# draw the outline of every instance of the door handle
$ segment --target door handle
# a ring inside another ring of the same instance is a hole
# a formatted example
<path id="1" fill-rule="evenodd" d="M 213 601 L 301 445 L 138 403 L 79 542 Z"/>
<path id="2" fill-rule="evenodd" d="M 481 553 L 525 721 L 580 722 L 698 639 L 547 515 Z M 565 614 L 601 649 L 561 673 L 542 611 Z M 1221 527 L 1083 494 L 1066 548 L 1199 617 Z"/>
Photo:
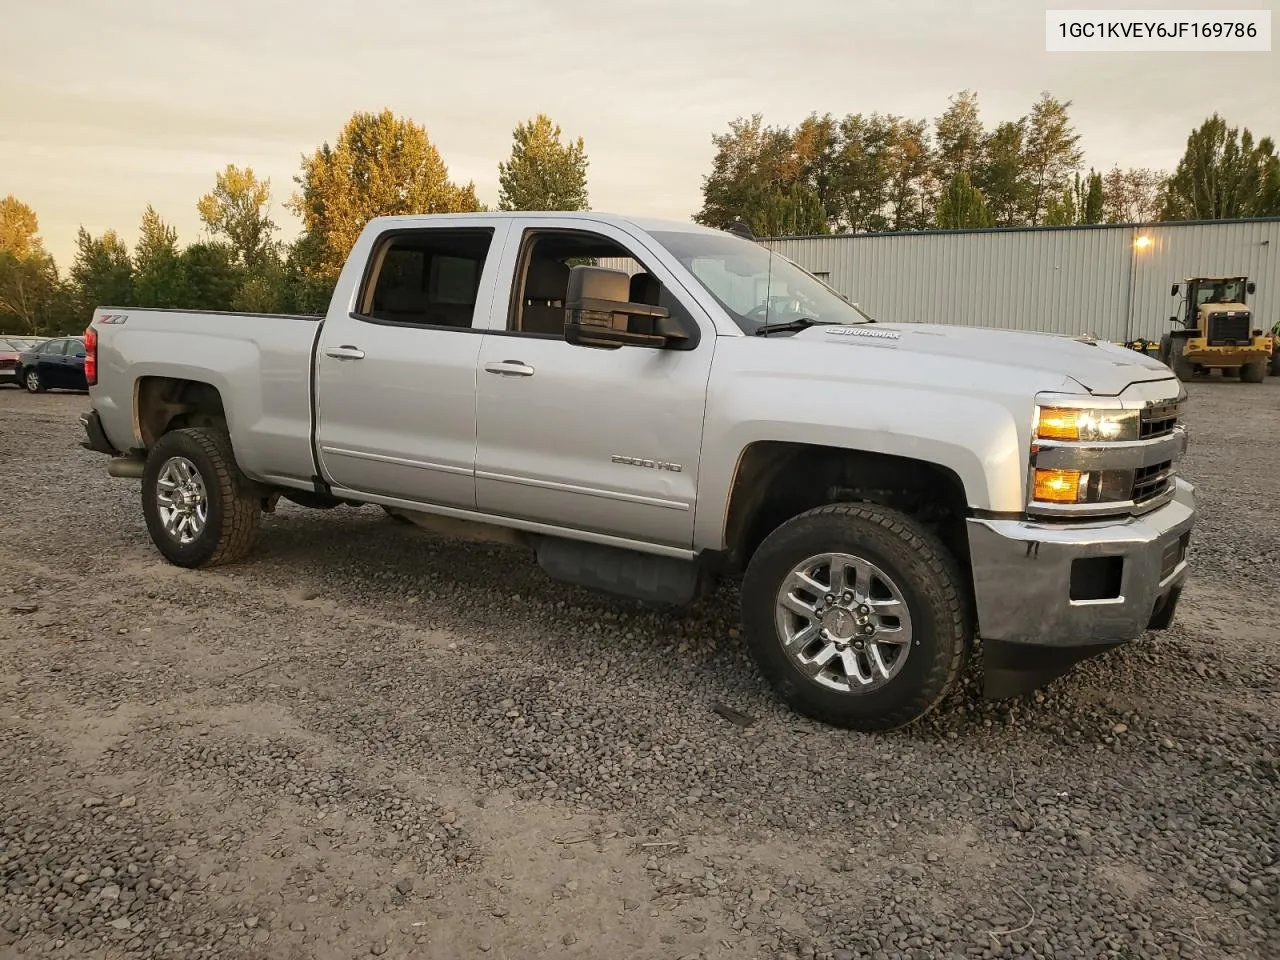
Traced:
<path id="1" fill-rule="evenodd" d="M 506 361 L 487 363 L 484 368 L 486 372 L 504 376 L 513 376 L 526 377 L 534 375 L 534 368 L 520 361 L 510 360 Z"/>
<path id="2" fill-rule="evenodd" d="M 355 360 L 364 358 L 365 354 L 363 350 L 350 345 L 343 345 L 341 346 L 326 348 L 325 352 L 326 356 L 341 360 Z"/>

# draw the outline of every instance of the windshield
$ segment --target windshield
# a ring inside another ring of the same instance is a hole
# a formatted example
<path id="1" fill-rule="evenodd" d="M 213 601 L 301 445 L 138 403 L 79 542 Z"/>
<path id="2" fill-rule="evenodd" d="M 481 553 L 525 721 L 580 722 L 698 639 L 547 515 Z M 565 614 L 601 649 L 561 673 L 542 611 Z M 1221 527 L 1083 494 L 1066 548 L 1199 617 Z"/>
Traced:
<path id="1" fill-rule="evenodd" d="M 750 241 L 728 234 L 673 231 L 657 231 L 650 234 L 681 262 L 745 332 L 753 335 L 763 327 L 801 321 L 844 324 L 866 323 L 871 319 L 825 284 L 784 257 Z"/>
<path id="2" fill-rule="evenodd" d="M 1206 281 L 1197 288 L 1197 306 L 1203 305 L 1207 303 L 1243 303 L 1245 294 L 1245 282 L 1243 278 L 1235 278 L 1230 280 L 1214 281 Z"/>

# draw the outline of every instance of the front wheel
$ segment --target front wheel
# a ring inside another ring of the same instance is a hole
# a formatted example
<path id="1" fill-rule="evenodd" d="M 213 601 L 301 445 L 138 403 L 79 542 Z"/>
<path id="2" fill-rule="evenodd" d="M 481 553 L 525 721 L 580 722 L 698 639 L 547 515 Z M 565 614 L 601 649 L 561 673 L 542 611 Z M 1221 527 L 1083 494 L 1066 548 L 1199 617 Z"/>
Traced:
<path id="1" fill-rule="evenodd" d="M 744 627 L 748 645 L 760 669 L 783 700 L 799 713 L 836 726 L 867 731 L 887 730 L 911 723 L 931 711 L 955 683 L 967 652 L 972 630 L 962 572 L 947 549 L 933 533 L 906 514 L 876 505 L 849 502 L 813 509 L 783 524 L 767 537 L 750 561 L 742 586 Z"/>
<path id="2" fill-rule="evenodd" d="M 223 431 L 207 428 L 184 428 L 165 434 L 150 451 L 143 472 L 142 492 L 144 516 L 152 541 L 167 560 L 177 566 L 193 568 L 234 562 L 247 554 L 252 547 L 260 520 L 260 504 L 246 488 L 248 484 L 236 465 L 229 439 Z"/>
<path id="3" fill-rule="evenodd" d="M 23 375 L 23 383 L 28 392 L 35 394 L 45 391 L 45 387 L 36 368 L 28 368 Z"/>

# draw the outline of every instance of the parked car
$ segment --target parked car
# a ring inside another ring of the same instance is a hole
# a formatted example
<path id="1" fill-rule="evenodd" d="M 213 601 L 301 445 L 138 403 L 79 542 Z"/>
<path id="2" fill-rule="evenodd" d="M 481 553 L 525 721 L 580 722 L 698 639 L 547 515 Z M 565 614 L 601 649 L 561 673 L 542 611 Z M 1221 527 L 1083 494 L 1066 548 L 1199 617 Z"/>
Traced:
<path id="1" fill-rule="evenodd" d="M 0 384 L 7 384 L 20 385 L 19 366 L 20 357 L 23 351 L 29 349 L 28 345 L 21 343 L 14 338 L 6 336 L 0 338 Z"/>
<path id="2" fill-rule="evenodd" d="M 152 542 L 170 563 L 192 568 L 236 560 L 250 551 L 261 515 L 283 497 L 309 507 L 375 503 L 429 530 L 525 545 L 550 577 L 651 602 L 686 604 L 721 577 L 740 577 L 745 641 L 762 673 L 792 707 L 825 722 L 868 730 L 901 726 L 932 710 L 956 682 L 976 634 L 982 636 L 989 696 L 1008 696 L 1035 688 L 1088 656 L 1170 625 L 1189 570 L 1185 552 L 1195 514 L 1193 488 L 1177 472 L 1187 442 L 1179 411 L 1187 393 L 1168 367 L 1149 356 L 1091 338 L 874 320 L 787 259 L 743 238 L 709 228 L 597 214 L 509 213 L 378 218 L 368 224 L 346 261 L 325 318 L 99 307 L 87 332 L 91 410 L 83 416 L 87 448 L 109 455 L 109 474 L 141 479 L 141 506 Z"/>
<path id="3" fill-rule="evenodd" d="M 85 375 L 86 352 L 84 339 L 80 337 L 50 339 L 22 353 L 18 363 L 20 380 L 29 392 L 38 393 L 50 388 L 88 391 L 88 382 Z"/>

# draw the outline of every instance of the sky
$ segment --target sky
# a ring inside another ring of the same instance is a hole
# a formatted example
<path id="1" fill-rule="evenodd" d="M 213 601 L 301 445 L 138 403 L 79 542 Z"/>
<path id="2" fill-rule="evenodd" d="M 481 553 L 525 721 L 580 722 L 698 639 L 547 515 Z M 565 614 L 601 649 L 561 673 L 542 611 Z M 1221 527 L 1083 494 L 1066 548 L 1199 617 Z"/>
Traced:
<path id="1" fill-rule="evenodd" d="M 293 193 L 301 156 L 334 139 L 352 112 L 387 109 L 423 124 L 457 181 L 474 180 L 482 201 L 497 204 L 497 163 L 509 155 L 513 126 L 543 111 L 571 137 L 586 139 L 592 209 L 686 220 L 699 208 L 701 181 L 714 155 L 711 137 L 736 117 L 758 112 L 771 124 L 793 125 L 809 113 L 887 112 L 925 120 L 939 116 L 956 90 L 975 89 L 987 126 L 1025 114 L 1043 89 L 1069 101 L 1088 165 L 1174 167 L 1191 129 L 1216 110 L 1231 123 L 1280 138 L 1280 53 L 1046 54 L 1044 10 L 1049 4 L 1019 0 L 715 0 L 566 3 L 561 0 L 256 0 L 198 4 L 192 0 L 0 0 L 0 196 L 12 193 L 36 209 L 46 246 L 64 268 L 72 260 L 76 230 L 114 228 L 131 244 L 148 202 L 190 243 L 202 235 L 194 203 L 228 162 L 250 167 L 273 184 L 273 215 L 289 239 L 300 225 L 282 204 Z M 1195 3 L 1087 0 L 1075 6 L 1098 9 L 1274 7 L 1275 0 L 1199 0 Z"/>

